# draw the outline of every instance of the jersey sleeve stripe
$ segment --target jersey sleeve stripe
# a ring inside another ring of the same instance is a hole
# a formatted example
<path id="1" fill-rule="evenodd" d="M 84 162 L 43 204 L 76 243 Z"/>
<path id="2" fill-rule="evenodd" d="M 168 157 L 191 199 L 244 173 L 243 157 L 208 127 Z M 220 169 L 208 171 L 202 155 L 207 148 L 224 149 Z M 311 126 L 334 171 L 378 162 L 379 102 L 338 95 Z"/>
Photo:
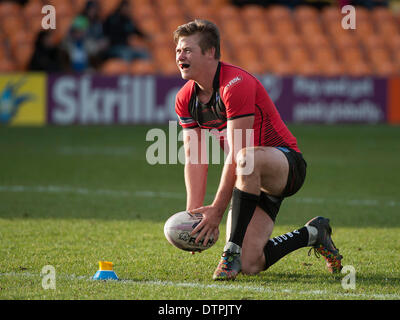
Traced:
<path id="1" fill-rule="evenodd" d="M 248 113 L 248 114 L 239 115 L 228 118 L 226 119 L 229 120 L 233 120 L 238 118 L 250 116 L 254 116 L 256 114 L 252 113 Z"/>

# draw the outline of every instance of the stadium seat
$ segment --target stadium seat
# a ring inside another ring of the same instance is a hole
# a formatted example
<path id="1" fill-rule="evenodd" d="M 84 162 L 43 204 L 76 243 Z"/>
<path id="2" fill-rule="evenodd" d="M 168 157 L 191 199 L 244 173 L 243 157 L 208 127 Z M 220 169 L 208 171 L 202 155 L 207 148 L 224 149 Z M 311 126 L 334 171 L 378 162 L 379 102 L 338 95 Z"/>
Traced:
<path id="1" fill-rule="evenodd" d="M 333 22 L 336 23 L 337 23 L 340 25 L 341 20 L 343 16 L 341 13 L 341 11 L 338 7 L 334 6 L 327 6 L 323 8 L 320 17 L 321 17 L 321 21 L 325 22 L 329 24 Z"/>
<path id="2" fill-rule="evenodd" d="M 154 6 L 150 4 L 145 4 L 147 5 L 135 6 L 131 6 L 131 11 L 130 9 L 132 19 L 138 23 L 144 20 L 149 19 L 160 19 L 158 15 L 157 14 L 157 8 Z"/>
<path id="3" fill-rule="evenodd" d="M 257 5 L 247 5 L 242 8 L 240 12 L 241 16 L 243 20 L 246 24 L 251 22 L 252 21 L 262 21 L 265 19 L 264 10 L 261 6 Z"/>
<path id="4" fill-rule="evenodd" d="M 321 28 L 321 24 L 317 21 L 309 20 L 305 20 L 303 21 L 299 21 L 298 24 L 299 31 L 305 36 L 311 38 L 316 35 L 320 35 L 324 33 L 323 32 Z"/>
<path id="5" fill-rule="evenodd" d="M 293 70 L 291 65 L 287 62 L 283 61 L 278 62 L 278 63 L 268 66 L 268 71 L 279 76 L 287 76 L 295 74 L 294 70 Z"/>
<path id="6" fill-rule="evenodd" d="M 246 28 L 249 35 L 249 37 L 255 38 L 256 39 L 260 39 L 260 40 L 266 36 L 270 35 L 271 31 L 267 23 L 263 20 L 252 20 L 248 21 L 245 21 Z"/>
<path id="7" fill-rule="evenodd" d="M 136 61 L 135 61 L 130 64 L 130 68 L 129 70 L 131 74 L 136 75 L 143 75 L 152 74 L 156 73 L 156 68 L 154 62 L 150 60 L 138 60 Z"/>
<path id="8" fill-rule="evenodd" d="M 257 52 L 254 48 L 253 46 L 246 46 L 236 52 L 236 57 L 240 64 L 243 65 L 244 65 L 251 61 L 258 61 L 260 60 Z"/>
<path id="9" fill-rule="evenodd" d="M 13 61 L 9 59 L 0 59 L 0 72 L 5 73 L 16 71 L 17 68 L 16 67 Z"/>
<path id="10" fill-rule="evenodd" d="M 244 27 L 241 21 L 242 20 L 224 20 L 220 18 L 221 23 L 220 23 L 222 34 L 222 38 L 228 38 L 234 41 L 237 35 L 245 33 L 244 32 Z"/>
<path id="11" fill-rule="evenodd" d="M 318 65 L 318 69 L 321 75 L 325 76 L 332 77 L 340 76 L 346 74 L 343 65 L 336 61 L 332 61 L 328 63 L 319 63 Z"/>
<path id="12" fill-rule="evenodd" d="M 21 7 L 18 3 L 10 1 L 6 1 L 4 2 L 0 2 L 0 20 L 1 20 L 7 17 L 18 16 L 20 15 L 21 11 Z"/>
<path id="13" fill-rule="evenodd" d="M 396 64 L 390 61 L 382 61 L 378 63 L 373 63 L 374 73 L 376 75 L 386 77 L 395 75 L 397 73 L 398 75 L 398 70 L 396 70 Z"/>
<path id="14" fill-rule="evenodd" d="M 218 18 L 221 23 L 224 22 L 230 22 L 241 21 L 241 17 L 238 8 L 232 5 L 224 5 L 217 10 L 218 15 Z"/>
<path id="15" fill-rule="evenodd" d="M 265 14 L 267 21 L 272 21 L 270 22 L 274 23 L 278 21 L 288 20 L 292 19 L 290 10 L 288 7 L 280 5 L 271 5 L 273 6 L 269 6 L 265 12 Z"/>
<path id="16" fill-rule="evenodd" d="M 101 19 L 105 19 L 108 16 L 113 12 L 115 11 L 119 4 L 120 4 L 121 0 L 99 0 L 100 10 L 100 15 Z"/>
<path id="17" fill-rule="evenodd" d="M 39 16 L 37 15 L 43 16 L 41 12 L 43 5 L 40 1 L 29 1 L 22 9 L 24 17 L 29 19 L 30 17 L 35 16 Z"/>
<path id="18" fill-rule="evenodd" d="M 249 61 L 246 61 L 246 63 L 240 64 L 239 62 L 239 66 L 243 68 L 247 71 L 253 74 L 261 74 L 265 73 L 267 69 L 263 61 L 257 60 L 253 60 Z"/>
<path id="19" fill-rule="evenodd" d="M 130 68 L 130 64 L 127 62 L 121 59 L 115 58 L 114 58 L 107 60 L 101 67 L 101 71 L 103 74 L 110 75 L 124 74 L 129 73 Z"/>
<path id="20" fill-rule="evenodd" d="M 137 20 L 137 23 L 141 30 L 145 33 L 152 37 L 156 37 L 158 34 L 162 33 L 162 26 L 159 19 L 158 19 L 154 17 L 149 17 L 149 18 Z"/>
<path id="21" fill-rule="evenodd" d="M 371 67 L 366 63 L 358 60 L 359 61 L 353 61 L 350 63 L 346 63 L 345 66 L 345 71 L 348 75 L 357 77 L 366 76 L 373 74 Z"/>
<path id="22" fill-rule="evenodd" d="M 32 45 L 28 43 L 21 43 L 23 44 L 19 44 L 14 47 L 13 48 L 12 53 L 14 60 L 16 68 L 16 70 L 21 71 L 25 71 L 29 63 L 33 53 L 33 45 Z"/>
<path id="23" fill-rule="evenodd" d="M 294 13 L 294 17 L 296 21 L 300 23 L 305 22 L 317 22 L 319 19 L 319 13 L 317 9 L 315 7 L 307 5 L 300 5 L 295 8 Z"/>
<path id="24" fill-rule="evenodd" d="M 163 62 L 157 64 L 157 71 L 158 69 L 160 74 L 167 76 L 176 76 L 180 74 L 179 70 L 174 60 L 167 60 Z"/>
<path id="25" fill-rule="evenodd" d="M 70 27 L 74 17 L 72 16 L 62 16 L 64 17 L 60 17 L 60 19 L 57 19 L 57 26 L 55 30 L 54 31 L 54 39 L 55 43 L 61 43 L 62 41 L 66 36 L 70 29 Z"/>
<path id="26" fill-rule="evenodd" d="M 17 30 L 23 30 L 25 27 L 25 20 L 24 20 L 22 15 L 18 16 L 13 15 L 11 16 L 7 16 L 2 18 L 0 22 L 0 26 L 3 32 L 6 36 L 10 36 Z"/>
<path id="27" fill-rule="evenodd" d="M 297 64 L 292 68 L 297 72 L 295 73 L 303 76 L 315 76 L 320 75 L 321 72 L 318 67 L 314 62 L 310 61 L 306 61 L 306 62 L 298 64 Z"/>

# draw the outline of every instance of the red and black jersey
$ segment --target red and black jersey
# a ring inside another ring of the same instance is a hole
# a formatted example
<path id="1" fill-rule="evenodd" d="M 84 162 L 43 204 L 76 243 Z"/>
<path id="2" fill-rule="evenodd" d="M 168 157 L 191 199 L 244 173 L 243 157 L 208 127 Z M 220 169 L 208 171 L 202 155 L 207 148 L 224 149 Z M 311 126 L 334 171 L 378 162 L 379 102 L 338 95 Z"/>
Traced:
<path id="1" fill-rule="evenodd" d="M 176 97 L 175 110 L 178 116 L 180 125 L 185 129 L 198 127 L 208 129 L 216 129 L 222 132 L 227 126 L 227 121 L 241 117 L 254 115 L 254 146 L 270 146 L 275 147 L 280 146 L 289 147 L 300 153 L 296 139 L 291 133 L 282 120 L 279 113 L 264 87 L 257 78 L 240 68 L 220 61 L 213 82 L 214 91 L 210 100 L 206 105 L 199 101 L 196 94 L 198 87 L 194 80 L 190 80 L 181 88 Z"/>

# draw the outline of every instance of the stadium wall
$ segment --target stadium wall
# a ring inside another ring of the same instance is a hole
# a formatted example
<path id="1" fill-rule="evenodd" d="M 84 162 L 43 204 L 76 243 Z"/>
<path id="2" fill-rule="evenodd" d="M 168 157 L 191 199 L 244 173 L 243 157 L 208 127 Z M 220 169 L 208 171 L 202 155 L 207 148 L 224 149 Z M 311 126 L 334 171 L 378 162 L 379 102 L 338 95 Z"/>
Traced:
<path id="1" fill-rule="evenodd" d="M 0 74 L 0 124 L 13 126 L 30 125 L 98 125 L 162 124 L 176 119 L 174 108 L 175 95 L 184 82 L 180 77 L 150 76 L 132 76 L 128 75 L 112 76 L 81 74 L 83 75 L 32 73 Z M 284 121 L 288 123 L 381 123 L 400 124 L 400 77 L 388 78 L 362 77 L 358 78 L 344 77 L 278 77 L 271 75 L 263 75 L 258 77 L 276 104 Z"/>

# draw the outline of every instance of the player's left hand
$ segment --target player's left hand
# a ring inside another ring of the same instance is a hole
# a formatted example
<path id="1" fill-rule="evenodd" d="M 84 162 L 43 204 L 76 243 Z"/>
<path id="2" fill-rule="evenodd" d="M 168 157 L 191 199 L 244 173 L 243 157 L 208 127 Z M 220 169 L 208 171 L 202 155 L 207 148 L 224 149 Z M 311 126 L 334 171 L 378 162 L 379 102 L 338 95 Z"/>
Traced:
<path id="1" fill-rule="evenodd" d="M 204 216 L 202 220 L 191 233 L 192 236 L 199 232 L 199 233 L 195 241 L 197 243 L 204 237 L 203 243 L 208 243 L 208 240 L 213 236 L 215 241 L 217 241 L 219 234 L 219 225 L 221 221 L 223 216 L 217 208 L 213 206 L 206 206 L 198 208 L 189 211 L 193 214 L 200 213 Z"/>

